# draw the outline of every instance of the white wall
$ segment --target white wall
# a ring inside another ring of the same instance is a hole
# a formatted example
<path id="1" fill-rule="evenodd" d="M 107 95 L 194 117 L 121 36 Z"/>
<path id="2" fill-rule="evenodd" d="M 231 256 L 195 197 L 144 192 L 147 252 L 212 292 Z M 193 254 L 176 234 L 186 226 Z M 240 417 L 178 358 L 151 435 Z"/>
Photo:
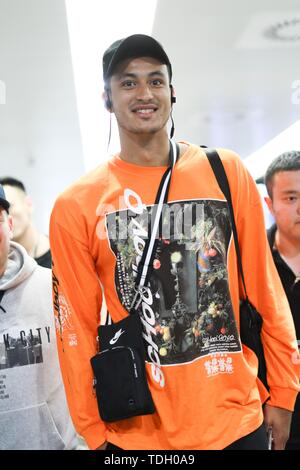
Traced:
<path id="1" fill-rule="evenodd" d="M 0 0 L 0 82 L 5 83 L 5 101 L 3 97 L 3 84 L 0 105 L 0 176 L 10 175 L 21 179 L 25 184 L 35 203 L 35 219 L 39 227 L 47 233 L 50 211 L 57 194 L 84 172 L 81 139 L 76 104 L 71 58 L 64 0 Z"/>

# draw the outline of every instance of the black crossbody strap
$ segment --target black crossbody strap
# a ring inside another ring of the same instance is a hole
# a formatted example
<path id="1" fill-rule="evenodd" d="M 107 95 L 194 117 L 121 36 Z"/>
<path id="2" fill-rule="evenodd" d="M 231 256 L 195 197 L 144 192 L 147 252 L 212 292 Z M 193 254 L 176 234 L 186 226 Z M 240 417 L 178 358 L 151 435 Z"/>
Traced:
<path id="1" fill-rule="evenodd" d="M 152 265 L 156 247 L 158 242 L 158 238 L 157 236 L 162 215 L 163 207 L 168 199 L 168 195 L 171 179 L 172 171 L 179 156 L 180 150 L 178 145 L 174 141 L 170 140 L 169 162 L 169 166 L 163 175 L 157 193 L 153 212 L 154 218 L 150 217 L 150 227 L 148 231 L 149 235 L 146 241 L 141 259 L 139 263 L 137 275 L 135 283 L 136 292 L 131 307 L 131 313 L 135 312 L 137 306 L 136 301 L 140 296 L 143 289 L 147 284 L 149 272 L 149 269 Z"/>
<path id="2" fill-rule="evenodd" d="M 245 295 L 245 299 L 248 300 L 248 297 L 245 282 L 242 264 L 237 232 L 234 216 L 231 194 L 227 176 L 223 165 L 220 157 L 217 151 L 213 149 L 208 149 L 204 148 L 204 150 L 215 175 L 217 181 L 227 201 L 230 215 L 231 225 L 233 233 L 238 265 L 244 289 Z"/>
<path id="3" fill-rule="evenodd" d="M 4 290 L 0 290 L 0 305 L 1 303 L 2 299 L 5 293 L 5 291 Z M 4 308 L 0 306 L 1 311 L 2 310 L 5 312 Z"/>

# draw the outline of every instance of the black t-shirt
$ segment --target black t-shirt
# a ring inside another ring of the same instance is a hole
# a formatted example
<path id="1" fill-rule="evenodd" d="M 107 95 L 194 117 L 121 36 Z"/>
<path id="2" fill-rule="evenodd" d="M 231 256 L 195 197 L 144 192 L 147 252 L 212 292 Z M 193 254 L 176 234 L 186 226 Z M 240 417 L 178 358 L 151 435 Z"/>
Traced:
<path id="1" fill-rule="evenodd" d="M 49 249 L 47 252 L 37 258 L 35 258 L 35 260 L 39 265 L 44 267 L 52 269 L 51 268 L 52 262 L 51 253 Z"/>
<path id="2" fill-rule="evenodd" d="M 293 317 L 297 335 L 297 339 L 300 340 L 300 279 L 296 280 L 296 276 L 280 255 L 275 246 L 274 245 L 275 235 L 277 228 L 274 224 L 268 231 L 268 238 L 272 253 L 273 257 L 275 263 L 289 303 Z"/>

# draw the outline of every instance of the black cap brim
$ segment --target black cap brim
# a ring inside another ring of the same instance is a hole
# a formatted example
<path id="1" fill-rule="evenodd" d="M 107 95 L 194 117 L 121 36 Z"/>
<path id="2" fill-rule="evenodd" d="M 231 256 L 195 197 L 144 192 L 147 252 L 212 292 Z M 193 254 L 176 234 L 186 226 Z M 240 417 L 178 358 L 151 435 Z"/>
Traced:
<path id="1" fill-rule="evenodd" d="M 6 210 L 8 213 L 10 205 L 9 202 L 5 199 L 0 198 L 0 208 L 2 208 Z"/>
<path id="2" fill-rule="evenodd" d="M 170 61 L 166 53 L 160 44 L 153 37 L 141 34 L 135 34 L 124 39 L 116 49 L 107 65 L 106 70 L 104 70 L 104 79 L 107 79 L 112 76 L 117 65 L 125 59 L 139 57 L 151 57 L 155 58 L 163 64 L 167 64 L 171 81 L 172 75 L 172 70 Z"/>

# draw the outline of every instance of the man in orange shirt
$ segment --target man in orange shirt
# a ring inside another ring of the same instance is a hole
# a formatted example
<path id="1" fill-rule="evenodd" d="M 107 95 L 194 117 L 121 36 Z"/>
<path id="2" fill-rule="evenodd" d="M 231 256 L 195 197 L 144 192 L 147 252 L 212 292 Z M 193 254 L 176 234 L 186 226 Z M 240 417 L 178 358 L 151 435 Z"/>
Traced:
<path id="1" fill-rule="evenodd" d="M 155 407 L 155 413 L 112 422 L 104 422 L 99 417 L 96 398 L 92 389 L 93 375 L 89 360 L 97 353 L 97 326 L 105 321 L 102 302 L 104 294 L 108 317 L 114 324 L 127 317 L 135 297 L 135 278 L 147 239 L 150 235 L 149 222 L 154 214 L 157 191 L 168 165 L 170 149 L 174 146 L 169 140 L 167 126 L 175 99 L 172 83 L 172 67 L 166 52 L 154 38 L 143 35 L 134 35 L 112 44 L 103 56 L 103 71 L 105 84 L 104 99 L 106 108 L 117 117 L 122 152 L 69 187 L 57 200 L 51 217 L 50 238 L 54 264 L 53 271 L 54 310 L 60 325 L 58 336 L 59 355 L 71 413 L 78 432 L 85 438 L 90 448 L 158 449 L 267 449 L 266 427 L 273 429 L 274 449 L 283 449 L 288 436 L 291 416 L 299 386 L 299 375 L 296 336 L 290 311 L 268 247 L 260 198 L 254 182 L 236 154 L 228 150 L 218 149 L 229 180 L 248 296 L 263 317 L 262 337 L 268 371 L 269 394 L 257 377 L 257 358 L 249 348 L 241 345 L 239 333 L 239 300 L 243 297 L 238 274 L 235 248 L 231 238 L 231 229 L 227 203 L 203 150 L 187 141 L 178 143 L 178 158 L 172 173 L 167 203 L 164 207 L 161 230 L 154 246 L 154 257 L 150 270 L 149 280 L 141 294 L 138 310 L 143 328 L 143 338 L 145 342 L 147 379 Z M 121 329 L 110 342 L 116 346 L 122 334 Z M 262 403 L 268 400 L 263 413 Z"/>

